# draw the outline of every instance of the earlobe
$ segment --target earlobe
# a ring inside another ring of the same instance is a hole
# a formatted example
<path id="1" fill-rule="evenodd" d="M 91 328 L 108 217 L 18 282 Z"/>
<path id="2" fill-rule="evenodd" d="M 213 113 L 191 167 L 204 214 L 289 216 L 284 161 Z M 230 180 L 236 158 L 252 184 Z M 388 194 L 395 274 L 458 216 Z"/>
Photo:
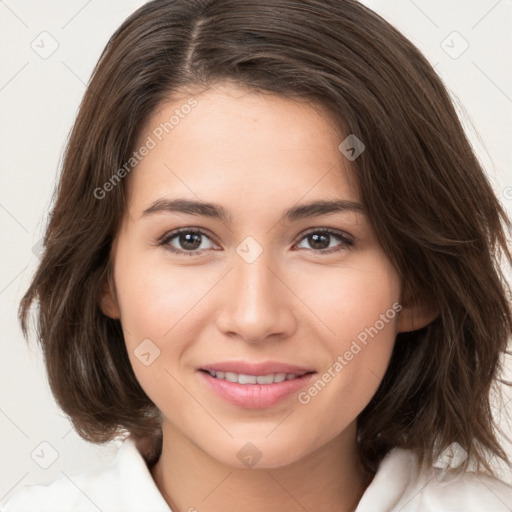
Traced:
<path id="1" fill-rule="evenodd" d="M 107 316 L 113 319 L 120 319 L 120 312 L 115 292 L 115 290 L 110 278 L 110 271 L 108 274 L 108 278 L 104 280 L 101 295 L 99 299 L 100 307 L 103 313 Z"/>
<path id="2" fill-rule="evenodd" d="M 429 324 L 438 316 L 439 312 L 438 310 L 431 307 L 419 305 L 415 305 L 408 307 L 404 307 L 400 313 L 397 332 L 411 332 L 423 328 Z"/>

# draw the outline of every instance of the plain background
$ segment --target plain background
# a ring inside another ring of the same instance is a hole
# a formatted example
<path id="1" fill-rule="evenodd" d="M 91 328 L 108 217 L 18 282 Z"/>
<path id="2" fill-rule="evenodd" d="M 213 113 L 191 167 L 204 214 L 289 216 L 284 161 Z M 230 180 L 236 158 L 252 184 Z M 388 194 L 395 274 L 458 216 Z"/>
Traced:
<path id="1" fill-rule="evenodd" d="M 0 271 L 1 352 L 0 357 L 0 430 L 1 434 L 0 503 L 4 502 L 18 484 L 51 482 L 61 474 L 72 475 L 111 459 L 118 443 L 113 442 L 105 446 L 91 445 L 77 436 L 69 421 L 56 405 L 49 390 L 40 351 L 33 339 L 27 346 L 16 319 L 18 303 L 37 265 L 37 245 L 43 234 L 64 146 L 91 71 L 109 37 L 124 19 L 144 2 L 139 0 L 112 0 L 106 3 L 95 0 L 50 0 L 45 2 L 8 0 L 0 3 L 0 38 L 1 42 L 0 93 L 1 123 L 0 224 L 1 228 Z M 507 63 L 512 47 L 511 25 L 512 0 L 392 0 L 368 0 L 363 2 L 383 16 L 415 43 L 435 67 L 457 102 L 468 134 L 504 206 L 512 215 L 512 174 L 509 154 L 512 137 L 512 78 Z M 495 403 L 494 412 L 508 433 L 512 404 Z M 502 468 L 502 478 L 512 483 L 511 469 Z M 512 445 L 505 446 L 512 457 Z M 512 396 L 507 389 L 507 402 Z"/>

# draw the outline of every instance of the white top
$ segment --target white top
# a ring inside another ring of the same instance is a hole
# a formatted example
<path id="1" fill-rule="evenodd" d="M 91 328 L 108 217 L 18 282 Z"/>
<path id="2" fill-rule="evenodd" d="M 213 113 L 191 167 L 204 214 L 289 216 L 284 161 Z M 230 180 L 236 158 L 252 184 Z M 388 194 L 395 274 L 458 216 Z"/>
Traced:
<path id="1" fill-rule="evenodd" d="M 395 448 L 384 458 L 372 482 L 368 487 L 359 503 L 356 512 L 451 512 L 455 511 L 472 512 L 512 512 L 512 487 L 499 480 L 468 472 L 459 477 L 447 476 L 440 467 L 426 468 L 415 476 L 419 467 L 415 456 L 411 451 Z M 156 486 L 143 458 L 138 451 L 133 440 L 129 437 L 124 440 L 113 461 L 106 465 L 69 477 L 63 475 L 49 485 L 25 485 L 15 490 L 9 500 L 0 508 L 1 512 L 172 512 Z"/>

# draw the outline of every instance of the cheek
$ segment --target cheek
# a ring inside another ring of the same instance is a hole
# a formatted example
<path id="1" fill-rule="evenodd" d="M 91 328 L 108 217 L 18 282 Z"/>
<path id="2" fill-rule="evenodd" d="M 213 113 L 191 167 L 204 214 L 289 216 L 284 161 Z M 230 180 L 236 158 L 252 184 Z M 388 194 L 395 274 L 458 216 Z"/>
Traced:
<path id="1" fill-rule="evenodd" d="M 380 251 L 364 252 L 350 264 L 336 268 L 328 267 L 308 273 L 304 272 L 295 279 L 297 293 L 310 308 L 312 313 L 316 316 L 320 328 L 331 335 L 325 337 L 332 349 L 341 350 L 349 346 L 351 340 L 378 322 L 377 326 L 385 338 L 394 336 L 391 332 L 397 318 L 392 304 L 398 303 L 400 299 L 400 281 L 396 271 Z M 382 326 L 381 315 L 385 315 L 390 310 L 388 321 Z M 307 318 L 312 316 L 306 312 Z"/>
<path id="2" fill-rule="evenodd" d="M 159 264 L 150 264 L 142 258 L 133 257 L 119 262 L 117 279 L 119 284 L 118 291 L 120 299 L 121 319 L 126 346 L 131 364 L 138 381 L 153 403 L 160 405 L 168 403 L 181 410 L 189 405 L 183 391 L 173 376 L 178 376 L 178 365 L 191 340 L 196 337 L 193 329 L 200 329 L 198 323 L 194 321 L 194 305 L 205 291 L 202 286 L 191 285 L 190 276 L 175 268 L 171 273 L 170 266 Z"/>
<path id="3" fill-rule="evenodd" d="M 189 267 L 170 264 L 159 251 L 150 251 L 130 250 L 129 244 L 119 245 L 115 269 L 115 275 L 124 337 L 131 364 L 138 381 L 154 403 L 180 402 L 183 407 L 189 406 L 190 399 L 172 376 L 181 374 L 179 366 L 187 364 L 186 352 L 200 336 L 208 316 L 203 312 L 211 296 L 209 292 L 218 280 L 218 275 L 214 273 L 206 275 L 198 280 L 198 272 Z"/>
<path id="4" fill-rule="evenodd" d="M 328 283 L 328 289 L 321 290 L 310 283 L 308 298 L 315 306 L 323 323 L 322 331 L 326 332 L 323 327 L 328 327 L 330 334 L 323 337 L 324 344 L 329 354 L 318 380 L 307 390 L 301 401 L 308 407 L 331 411 L 333 432 L 343 426 L 348 419 L 356 417 L 365 407 L 377 390 L 388 366 L 395 340 L 398 315 L 400 310 L 400 281 L 397 273 L 387 259 L 379 253 L 373 253 L 361 258 L 352 267 L 342 269 L 337 273 L 330 271 L 332 276 Z"/>
<path id="5" fill-rule="evenodd" d="M 116 261 L 116 278 L 123 328 L 127 334 L 126 343 L 130 345 L 139 343 L 144 339 L 149 338 L 158 343 L 165 338 L 173 338 L 173 331 L 178 331 L 183 323 L 189 322 L 189 314 L 202 295 L 206 293 L 208 283 L 202 284 L 196 280 L 190 270 L 184 267 L 170 265 L 162 256 L 159 251 L 135 251 L 129 252 L 129 246 L 119 248 L 119 257 Z"/>

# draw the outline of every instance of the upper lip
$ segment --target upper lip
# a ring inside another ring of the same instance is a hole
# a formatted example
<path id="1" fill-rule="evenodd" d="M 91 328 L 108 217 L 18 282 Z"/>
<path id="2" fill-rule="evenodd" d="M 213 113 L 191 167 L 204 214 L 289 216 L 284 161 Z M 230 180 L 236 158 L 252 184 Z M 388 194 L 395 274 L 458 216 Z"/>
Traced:
<path id="1" fill-rule="evenodd" d="M 258 376 L 280 373 L 291 374 L 303 374 L 316 371 L 308 367 L 304 366 L 291 365 L 286 363 L 274 361 L 269 361 L 258 363 L 252 363 L 245 361 L 223 361 L 202 366 L 198 369 L 213 372 L 219 371 Z"/>

